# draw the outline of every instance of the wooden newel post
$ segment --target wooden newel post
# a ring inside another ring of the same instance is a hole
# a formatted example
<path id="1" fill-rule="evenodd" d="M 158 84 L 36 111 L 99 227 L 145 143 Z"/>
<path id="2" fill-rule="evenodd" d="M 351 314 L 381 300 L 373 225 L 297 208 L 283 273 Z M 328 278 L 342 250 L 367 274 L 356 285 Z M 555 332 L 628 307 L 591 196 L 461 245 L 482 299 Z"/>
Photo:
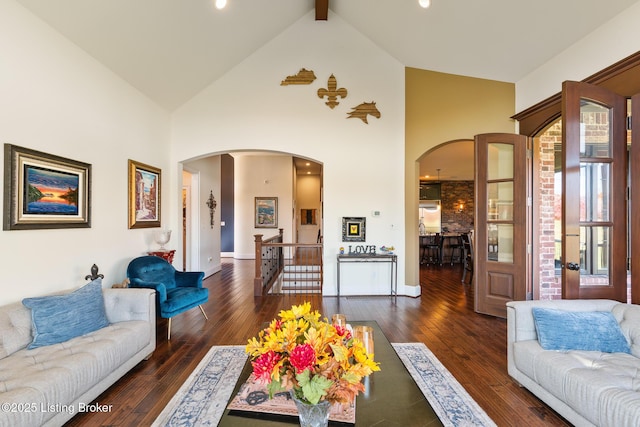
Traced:
<path id="1" fill-rule="evenodd" d="M 254 235 L 255 249 L 255 262 L 254 285 L 254 296 L 262 296 L 262 273 L 261 269 L 262 257 L 262 251 L 263 235 L 261 234 Z"/>

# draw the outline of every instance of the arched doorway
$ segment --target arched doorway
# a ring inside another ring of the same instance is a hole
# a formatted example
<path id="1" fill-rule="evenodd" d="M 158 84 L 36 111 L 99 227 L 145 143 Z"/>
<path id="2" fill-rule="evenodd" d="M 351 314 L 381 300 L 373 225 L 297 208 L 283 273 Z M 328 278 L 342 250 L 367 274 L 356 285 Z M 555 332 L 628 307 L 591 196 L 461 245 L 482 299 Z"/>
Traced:
<path id="1" fill-rule="evenodd" d="M 462 251 L 459 247 L 461 235 L 472 231 L 474 227 L 474 140 L 455 140 L 442 143 L 422 154 L 417 161 L 419 173 L 418 184 L 420 188 L 418 199 L 417 224 L 413 232 L 415 242 L 426 241 L 431 238 L 430 235 L 437 233 L 442 237 L 442 246 L 439 250 L 442 263 L 450 265 L 453 269 L 451 274 L 460 276 L 460 281 L 464 272 Z M 424 247 L 418 247 L 417 271 L 425 261 Z"/>
<path id="2" fill-rule="evenodd" d="M 254 234 L 276 235 L 282 227 L 286 241 L 295 243 L 301 221 L 301 209 L 311 212 L 315 240 L 322 228 L 322 163 L 295 154 L 256 150 L 235 150 L 226 152 L 212 153 L 180 162 L 183 171 L 188 171 L 189 182 L 184 181 L 183 186 L 192 186 L 193 177 L 198 177 L 198 188 L 191 191 L 191 199 L 200 203 L 191 203 L 192 208 L 185 221 L 193 232 L 185 236 L 192 241 L 186 243 L 186 265 L 197 264 L 207 276 L 220 270 L 222 257 L 231 257 L 241 259 L 253 259 L 255 255 L 254 246 Z M 255 198 L 269 198 L 277 201 L 277 216 L 271 227 L 256 227 Z M 217 203 L 214 209 L 209 208 L 204 202 L 212 194 Z M 230 232 L 231 246 L 223 246 L 223 232 Z M 311 187 L 315 194 L 308 195 Z M 298 200 L 305 196 L 300 206 Z"/>

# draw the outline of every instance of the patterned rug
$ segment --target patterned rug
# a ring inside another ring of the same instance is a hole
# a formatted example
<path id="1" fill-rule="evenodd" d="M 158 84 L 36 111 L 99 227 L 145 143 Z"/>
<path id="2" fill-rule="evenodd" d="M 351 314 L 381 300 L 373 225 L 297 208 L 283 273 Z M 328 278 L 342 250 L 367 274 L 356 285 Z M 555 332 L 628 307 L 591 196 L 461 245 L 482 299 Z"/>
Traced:
<path id="1" fill-rule="evenodd" d="M 392 345 L 405 366 L 444 425 L 453 427 L 480 426 L 495 426 L 495 424 L 472 398 L 455 378 L 423 343 L 393 343 Z"/>
<path id="2" fill-rule="evenodd" d="M 225 410 L 239 376 L 247 359 L 243 346 L 213 346 L 154 422 L 152 427 L 169 426 L 216 426 Z M 495 426 L 495 424 L 469 395 L 453 376 L 437 359 L 429 349 L 422 343 L 391 344 L 444 425 L 454 427 L 479 426 Z"/>

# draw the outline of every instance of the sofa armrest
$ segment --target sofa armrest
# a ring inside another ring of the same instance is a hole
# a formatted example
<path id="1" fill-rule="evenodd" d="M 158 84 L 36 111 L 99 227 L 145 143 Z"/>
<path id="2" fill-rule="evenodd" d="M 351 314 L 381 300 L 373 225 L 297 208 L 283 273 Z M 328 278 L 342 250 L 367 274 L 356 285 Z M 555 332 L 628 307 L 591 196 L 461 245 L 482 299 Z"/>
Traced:
<path id="1" fill-rule="evenodd" d="M 130 278 L 129 288 L 145 288 L 155 290 L 157 293 L 157 300 L 160 304 L 164 303 L 167 299 L 167 288 L 165 284 L 161 282 L 148 282 L 138 278 Z"/>
<path id="2" fill-rule="evenodd" d="M 103 294 L 107 318 L 110 323 L 114 323 L 133 320 L 141 320 L 151 322 L 155 330 L 156 311 L 155 296 L 155 292 L 153 289 L 139 288 L 116 288 L 114 289 L 103 289 Z"/>

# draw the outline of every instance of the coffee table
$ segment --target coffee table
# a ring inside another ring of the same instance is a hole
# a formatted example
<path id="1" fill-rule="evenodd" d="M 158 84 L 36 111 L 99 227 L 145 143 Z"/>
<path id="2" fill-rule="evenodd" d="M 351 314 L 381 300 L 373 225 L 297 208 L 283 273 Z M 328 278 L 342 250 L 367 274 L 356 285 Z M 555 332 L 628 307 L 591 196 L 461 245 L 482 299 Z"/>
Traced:
<path id="1" fill-rule="evenodd" d="M 353 326 L 360 325 L 372 326 L 374 333 L 375 360 L 380 363 L 381 370 L 372 374 L 368 379 L 368 393 L 358 395 L 356 403 L 356 421 L 355 426 L 371 426 L 375 425 L 386 426 L 443 426 L 441 422 L 422 393 L 376 322 L 372 321 L 365 322 L 350 322 Z M 230 411 L 227 408 L 218 425 L 223 427 L 272 426 L 286 426 L 299 425 L 297 417 L 283 416 L 250 412 Z M 231 398 L 236 395 L 240 387 L 248 378 L 252 369 L 250 362 L 246 362 Z M 351 425 L 329 421 L 329 425 Z"/>

